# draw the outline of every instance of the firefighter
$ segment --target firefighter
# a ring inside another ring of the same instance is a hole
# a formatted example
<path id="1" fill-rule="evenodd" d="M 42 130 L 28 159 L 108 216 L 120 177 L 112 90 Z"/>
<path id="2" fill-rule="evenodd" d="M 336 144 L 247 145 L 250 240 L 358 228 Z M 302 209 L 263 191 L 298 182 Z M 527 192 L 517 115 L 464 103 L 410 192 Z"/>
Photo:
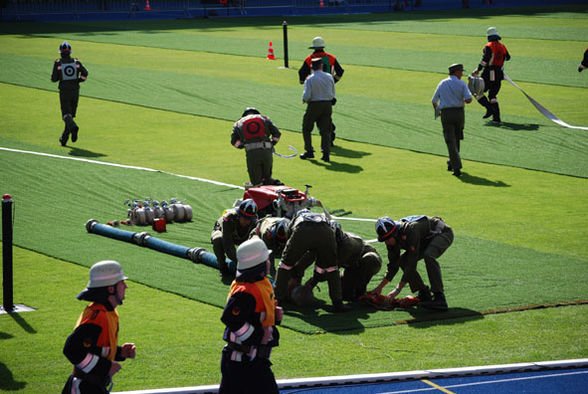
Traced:
<path id="1" fill-rule="evenodd" d="M 300 84 L 303 84 L 307 77 L 311 74 L 312 62 L 313 58 L 321 58 L 324 64 L 324 71 L 332 75 L 334 79 L 334 83 L 336 83 L 342 78 L 344 71 L 335 56 L 324 51 L 325 43 L 323 37 L 315 37 L 312 42 L 312 45 L 308 48 L 314 50 L 313 53 L 306 57 L 302 65 L 298 71 Z M 335 132 L 336 128 L 335 124 L 331 122 L 331 144 L 332 146 L 336 136 Z"/>
<path id="2" fill-rule="evenodd" d="M 222 352 L 221 365 L 222 380 L 220 384 L 219 393 L 279 393 L 271 367 L 270 356 L 273 348 L 279 345 L 279 333 L 276 325 L 280 325 L 283 315 L 282 307 L 277 306 L 271 282 L 267 277 L 270 253 L 263 241 L 256 236 L 241 244 L 237 250 L 237 275 L 230 288 L 227 302 L 220 320 L 226 325 L 223 338 L 227 343 Z"/>
<path id="3" fill-rule="evenodd" d="M 487 28 L 487 36 L 488 42 L 483 49 L 483 55 L 481 61 L 476 69 L 471 75 L 478 77 L 479 71 L 483 70 L 482 74 L 485 84 L 484 92 L 488 91 L 488 98 L 483 94 L 477 98 L 478 102 L 486 109 L 486 114 L 482 117 L 485 119 L 492 116 L 492 121 L 501 123 L 499 104 L 498 105 L 497 95 L 501 87 L 501 82 L 504 77 L 503 67 L 504 61 L 508 61 L 511 57 L 506 47 L 500 42 L 501 38 L 495 26 Z"/>
<path id="4" fill-rule="evenodd" d="M 440 218 L 421 215 L 415 215 L 403 218 L 399 221 L 395 221 L 388 217 L 381 217 L 376 224 L 376 231 L 378 235 L 378 241 L 385 243 L 388 251 L 388 262 L 386 275 L 379 285 L 371 292 L 380 295 L 385 285 L 393 280 L 400 267 L 404 271 L 399 283 L 393 291 L 388 294 L 388 299 L 393 300 L 409 282 L 412 293 L 418 291 L 418 298 L 422 301 L 421 305 L 427 308 L 444 311 L 448 309 L 445 297 L 440 266 L 437 260 L 452 243 L 454 237 L 452 229 Z M 432 300 L 429 289 L 422 280 L 417 270 L 417 262 L 424 258 L 433 296 Z M 406 250 L 401 256 L 400 250 Z"/>
<path id="5" fill-rule="evenodd" d="M 241 117 L 233 126 L 231 137 L 231 144 L 236 148 L 241 149 L 245 149 L 246 153 L 247 169 L 251 185 L 254 186 L 276 184 L 271 177 L 272 173 L 273 159 L 272 153 L 274 145 L 278 143 L 281 133 L 278 128 L 274 125 L 269 117 L 262 115 L 256 108 L 248 107 L 244 111 Z"/>
<path id="6" fill-rule="evenodd" d="M 220 274 L 223 278 L 231 278 L 234 274 L 230 271 L 226 261 L 225 256 L 233 262 L 237 261 L 237 257 L 235 247 L 248 239 L 249 234 L 255 227 L 257 216 L 257 204 L 251 199 L 246 199 L 241 202 L 238 207 L 228 210 L 216 221 L 211 234 L 211 242 L 213 246 L 213 250 L 218 262 Z"/>
<path id="7" fill-rule="evenodd" d="M 339 224 L 335 222 L 334 227 L 336 234 L 338 249 L 337 248 L 338 266 L 344 268 L 341 277 L 343 299 L 347 301 L 355 301 L 365 294 L 367 286 L 372 277 L 380 271 L 382 261 L 380 256 L 374 247 L 367 243 L 360 237 L 352 233 L 342 231 Z"/>
<path id="8" fill-rule="evenodd" d="M 108 393 L 112 387 L 112 378 L 121 368 L 120 362 L 128 358 L 135 358 L 136 348 L 134 343 L 128 343 L 118 346 L 119 324 L 119 317 L 116 308 L 124 302 L 127 285 L 125 276 L 119 263 L 111 260 L 97 262 L 90 269 L 90 279 L 86 289 L 77 295 L 78 299 L 92 302 L 85 309 L 77 321 L 74 331 L 67 339 L 62 352 L 74 366 L 73 372 L 63 389 L 62 393 Z"/>
<path id="9" fill-rule="evenodd" d="M 333 305 L 333 312 L 345 312 L 350 308 L 343 303 L 341 280 L 337 263 L 337 244 L 334 233 L 324 215 L 312 212 L 306 208 L 299 211 L 290 224 L 290 235 L 286 243 L 278 269 L 275 285 L 276 298 L 280 304 L 290 301 L 290 289 L 300 282 L 304 275 L 305 268 L 315 260 L 314 274 L 324 278 L 328 283 L 329 295 Z"/>
<path id="10" fill-rule="evenodd" d="M 255 227 L 251 232 L 249 238 L 256 236 L 262 239 L 267 247 L 267 248 L 271 250 L 270 259 L 270 277 L 275 278 L 276 271 L 274 262 L 276 257 L 281 257 L 285 245 L 288 238 L 290 220 L 286 218 L 267 216 L 258 221 Z"/>
<path id="11" fill-rule="evenodd" d="M 70 45 L 66 40 L 59 46 L 59 51 L 61 55 L 61 59 L 56 59 L 54 63 L 51 77 L 51 81 L 55 82 L 59 81 L 60 101 L 62 116 L 65 126 L 64 130 L 59 140 L 62 146 L 66 145 L 71 133 L 71 139 L 74 143 L 77 141 L 79 128 L 74 120 L 76 114 L 79 98 L 79 84 L 87 79 L 88 71 L 78 59 L 71 57 L 72 50 Z"/>

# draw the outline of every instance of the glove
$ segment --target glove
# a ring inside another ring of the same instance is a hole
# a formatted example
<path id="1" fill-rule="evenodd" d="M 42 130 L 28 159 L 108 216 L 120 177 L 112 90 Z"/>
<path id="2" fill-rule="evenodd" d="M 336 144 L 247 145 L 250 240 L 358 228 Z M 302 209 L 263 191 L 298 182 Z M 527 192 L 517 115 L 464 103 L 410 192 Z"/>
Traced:
<path id="1" fill-rule="evenodd" d="M 336 97 L 335 99 L 334 97 L 331 102 L 333 106 L 336 105 L 337 101 Z"/>

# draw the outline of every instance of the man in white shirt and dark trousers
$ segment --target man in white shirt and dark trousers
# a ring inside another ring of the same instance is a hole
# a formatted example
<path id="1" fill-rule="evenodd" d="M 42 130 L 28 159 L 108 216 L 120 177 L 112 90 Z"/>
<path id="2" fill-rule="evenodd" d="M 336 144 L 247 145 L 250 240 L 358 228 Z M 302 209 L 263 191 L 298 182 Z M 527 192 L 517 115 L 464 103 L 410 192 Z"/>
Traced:
<path id="1" fill-rule="evenodd" d="M 453 176 L 460 177 L 462 165 L 460 155 L 460 142 L 464 137 L 463 132 L 465 120 L 464 107 L 464 103 L 472 103 L 472 97 L 465 82 L 461 81 L 463 74 L 463 64 L 454 64 L 449 67 L 449 77 L 441 81 L 438 85 L 432 98 L 432 102 L 436 115 L 440 112 L 445 142 L 446 142 L 449 154 L 448 171 L 453 171 Z"/>
<path id="2" fill-rule="evenodd" d="M 312 59 L 312 67 L 313 73 L 304 81 L 304 89 L 302 99 L 303 103 L 307 103 L 307 108 L 303 118 L 302 132 L 303 134 L 305 152 L 299 156 L 302 159 L 309 159 L 314 158 L 314 150 L 312 146 L 311 134 L 316 121 L 321 137 L 321 145 L 322 155 L 321 160 L 328 162 L 330 161 L 332 110 L 332 106 L 335 102 L 335 89 L 333 76 L 323 71 L 324 66 L 321 58 Z"/>

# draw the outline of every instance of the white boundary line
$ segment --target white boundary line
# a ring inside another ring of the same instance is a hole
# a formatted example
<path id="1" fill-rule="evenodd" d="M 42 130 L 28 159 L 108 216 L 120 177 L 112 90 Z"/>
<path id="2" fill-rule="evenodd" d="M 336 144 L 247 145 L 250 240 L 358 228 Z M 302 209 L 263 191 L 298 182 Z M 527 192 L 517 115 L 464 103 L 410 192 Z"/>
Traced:
<path id="1" fill-rule="evenodd" d="M 404 372 L 338 376 L 292 379 L 283 379 L 277 381 L 279 389 L 305 388 L 357 384 L 392 382 L 399 381 L 428 379 L 467 376 L 489 375 L 501 373 L 531 371 L 562 368 L 583 368 L 588 367 L 588 358 L 578 359 L 523 363 L 496 365 L 471 367 L 408 371 Z M 188 387 L 118 392 L 120 394 L 188 394 L 217 393 L 220 385 L 209 385 Z"/>
<path id="2" fill-rule="evenodd" d="M 237 189 L 244 190 L 246 189 L 241 186 L 220 182 L 208 179 L 184 175 L 169 172 L 145 167 L 134 166 L 114 163 L 81 158 L 64 156 L 53 154 L 16 149 L 0 147 L 0 151 L 6 151 L 18 153 L 28 154 L 46 157 L 84 162 L 88 163 L 115 167 L 131 169 L 165 174 L 187 179 L 194 180 Z M 339 217 L 333 216 L 334 219 L 340 220 L 361 221 L 376 222 L 376 219 Z"/>

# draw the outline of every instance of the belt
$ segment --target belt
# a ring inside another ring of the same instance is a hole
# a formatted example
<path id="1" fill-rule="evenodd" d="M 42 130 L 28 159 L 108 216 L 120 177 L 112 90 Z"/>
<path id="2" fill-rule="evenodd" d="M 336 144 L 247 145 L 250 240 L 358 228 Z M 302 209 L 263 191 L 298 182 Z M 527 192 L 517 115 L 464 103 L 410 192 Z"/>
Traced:
<path id="1" fill-rule="evenodd" d="M 331 100 L 312 100 L 314 101 L 309 101 L 309 103 L 330 103 L 333 101 Z"/>
<path id="2" fill-rule="evenodd" d="M 108 386 L 112 381 L 110 376 L 102 378 L 97 376 L 85 373 L 79 369 L 75 367 L 71 375 L 77 378 L 88 382 L 94 385 L 104 387 Z"/>
<path id="3" fill-rule="evenodd" d="M 226 346 L 230 349 L 244 354 L 249 354 L 252 350 L 256 350 L 255 358 L 262 358 L 269 359 L 271 354 L 271 346 L 254 346 L 239 344 L 232 342 L 228 342 Z"/>
<path id="4" fill-rule="evenodd" d="M 263 141 L 265 142 L 246 143 L 245 146 L 245 150 L 248 151 L 256 149 L 271 149 L 273 145 L 272 144 L 272 143 L 268 141 Z"/>

